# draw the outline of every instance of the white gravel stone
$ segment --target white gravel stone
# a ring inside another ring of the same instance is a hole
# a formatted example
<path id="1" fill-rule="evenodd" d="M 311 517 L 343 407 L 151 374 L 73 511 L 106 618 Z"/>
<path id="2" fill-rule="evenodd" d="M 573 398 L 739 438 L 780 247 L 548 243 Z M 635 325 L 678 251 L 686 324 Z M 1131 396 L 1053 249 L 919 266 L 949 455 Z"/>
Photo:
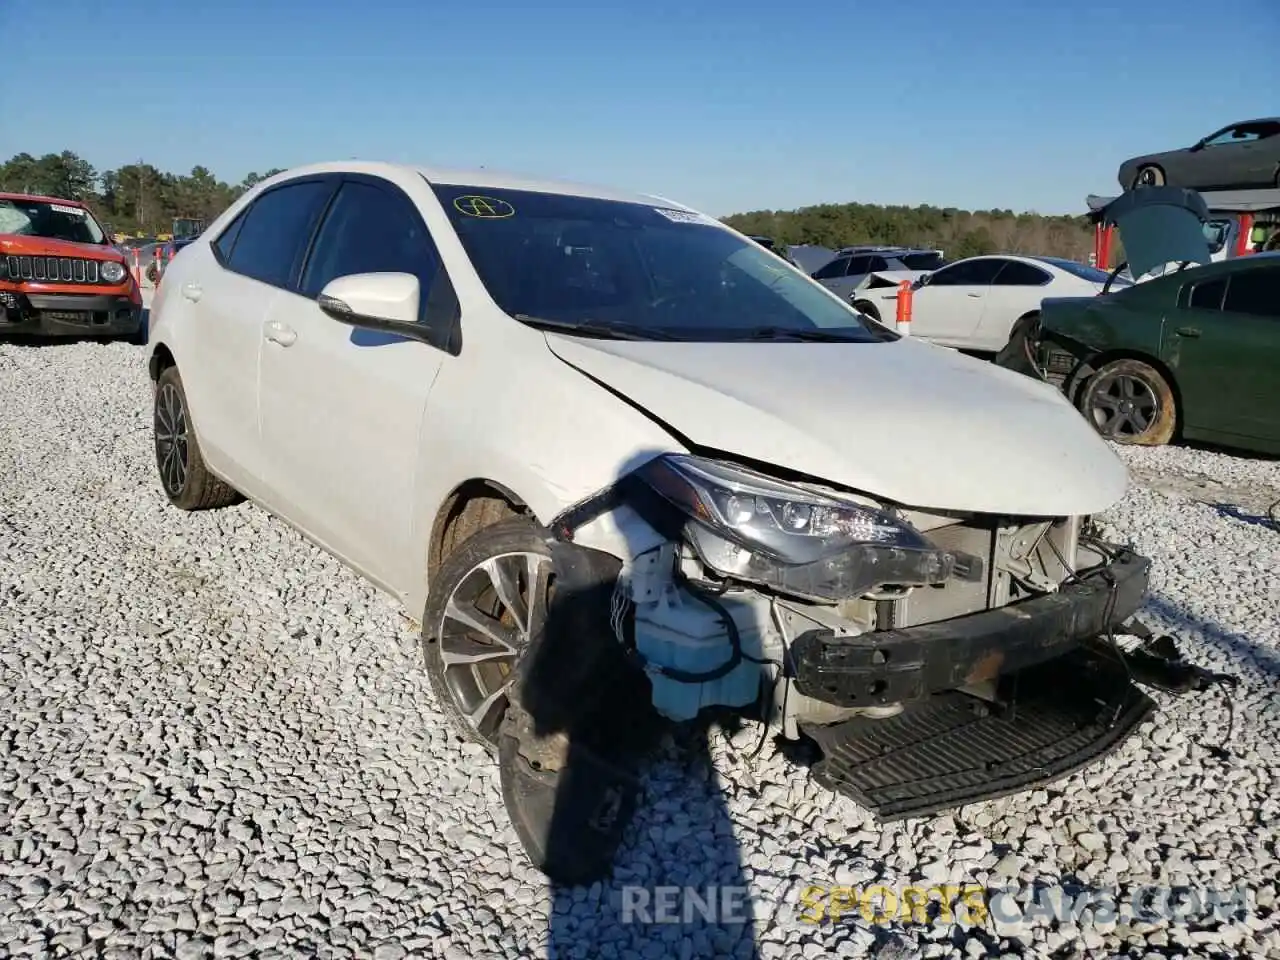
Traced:
<path id="1" fill-rule="evenodd" d="M 491 762 L 444 727 L 421 669 L 415 631 L 387 598 L 253 505 L 188 515 L 167 506 L 154 474 L 144 350 L 123 345 L 61 344 L 35 348 L 0 344 L 0 703 L 6 704 L 0 754 L 0 953 L 35 957 L 101 947 L 101 957 L 608 957 L 1033 956 L 1085 951 L 1133 958 L 1222 944 L 1241 957 L 1276 949 L 1276 846 L 1258 827 L 1280 817 L 1276 776 L 1280 721 L 1280 535 L 1255 520 L 1280 491 L 1277 462 L 1178 447 L 1119 450 L 1138 481 L 1123 502 L 1099 518 L 1106 530 L 1156 561 L 1146 622 L 1175 636 L 1193 661 L 1240 676 L 1230 716 L 1222 694 L 1156 696 L 1161 712 L 1110 758 L 1050 787 L 918 821 L 880 826 L 852 802 L 819 789 L 770 743 L 752 760 L 758 729 L 712 746 L 712 772 L 687 742 L 675 740 L 649 775 L 646 799 L 612 879 L 585 891 L 551 890 L 526 863 L 506 819 Z M 1256 913 L 1197 938 L 1175 924 L 1028 919 L 969 927 L 866 922 L 855 906 L 841 922 L 815 927 L 798 918 L 805 886 L 982 882 L 994 886 L 1016 878 L 1051 886 L 1085 881 L 1126 891 L 1167 883 L 1258 887 Z M 748 886 L 753 927 L 703 920 L 671 925 L 622 922 L 624 885 Z"/>

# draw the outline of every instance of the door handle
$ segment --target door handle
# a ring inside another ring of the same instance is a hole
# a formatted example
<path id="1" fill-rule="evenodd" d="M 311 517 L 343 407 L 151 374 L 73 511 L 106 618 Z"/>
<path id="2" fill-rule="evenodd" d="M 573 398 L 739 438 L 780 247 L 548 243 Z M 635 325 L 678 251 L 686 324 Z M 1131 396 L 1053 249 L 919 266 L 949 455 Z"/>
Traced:
<path id="1" fill-rule="evenodd" d="M 1181 337 L 1190 339 L 1199 338 L 1201 335 L 1201 330 L 1197 328 L 1187 327 L 1181 327 L 1176 329 L 1176 334 Z"/>
<path id="2" fill-rule="evenodd" d="M 189 282 L 182 285 L 181 290 L 182 295 L 190 301 L 195 302 L 199 300 L 202 294 L 202 288 L 197 284 L 193 282 Z"/>
<path id="3" fill-rule="evenodd" d="M 277 321 L 270 321 L 265 324 L 265 339 L 283 346 L 288 347 L 296 341 L 297 335 L 293 329 Z"/>
<path id="4" fill-rule="evenodd" d="M 966 294 L 967 297 L 972 298 L 981 298 L 983 294 L 970 292 Z"/>

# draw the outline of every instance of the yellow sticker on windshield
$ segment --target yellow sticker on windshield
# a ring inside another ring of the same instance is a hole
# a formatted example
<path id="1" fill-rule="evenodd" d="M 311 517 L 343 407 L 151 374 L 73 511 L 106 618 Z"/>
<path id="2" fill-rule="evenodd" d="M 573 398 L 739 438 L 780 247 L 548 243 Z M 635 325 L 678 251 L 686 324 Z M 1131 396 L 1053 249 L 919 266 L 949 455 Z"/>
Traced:
<path id="1" fill-rule="evenodd" d="M 465 215 L 473 217 L 493 219 L 511 217 L 515 212 L 511 204 L 503 200 L 489 197 L 468 195 L 456 198 L 453 203 L 456 210 Z"/>

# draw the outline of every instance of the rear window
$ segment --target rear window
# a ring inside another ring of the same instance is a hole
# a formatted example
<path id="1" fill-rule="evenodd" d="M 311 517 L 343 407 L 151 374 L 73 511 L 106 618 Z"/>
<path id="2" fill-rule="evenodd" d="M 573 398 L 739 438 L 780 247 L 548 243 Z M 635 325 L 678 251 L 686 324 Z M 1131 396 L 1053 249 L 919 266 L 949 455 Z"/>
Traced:
<path id="1" fill-rule="evenodd" d="M 1064 258 L 1048 257 L 1037 257 L 1036 259 L 1089 282 L 1102 284 L 1107 281 L 1109 273 L 1098 268 Z M 1123 277 L 1117 277 L 1113 284 L 1128 285 L 1130 281 Z"/>
<path id="2" fill-rule="evenodd" d="M 908 270 L 917 271 L 931 271 L 939 269 L 946 264 L 945 258 L 937 253 L 917 253 L 903 255 L 898 258 Z"/>

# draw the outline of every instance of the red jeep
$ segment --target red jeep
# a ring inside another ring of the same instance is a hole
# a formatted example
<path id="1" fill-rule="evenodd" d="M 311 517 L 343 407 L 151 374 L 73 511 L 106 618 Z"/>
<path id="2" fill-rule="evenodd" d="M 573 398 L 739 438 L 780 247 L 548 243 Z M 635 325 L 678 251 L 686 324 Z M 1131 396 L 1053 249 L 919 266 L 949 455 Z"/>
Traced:
<path id="1" fill-rule="evenodd" d="M 0 193 L 0 334 L 25 333 L 46 336 L 107 336 L 145 344 L 141 293 L 121 251 L 115 248 L 105 230 L 82 202 L 40 196 Z"/>

